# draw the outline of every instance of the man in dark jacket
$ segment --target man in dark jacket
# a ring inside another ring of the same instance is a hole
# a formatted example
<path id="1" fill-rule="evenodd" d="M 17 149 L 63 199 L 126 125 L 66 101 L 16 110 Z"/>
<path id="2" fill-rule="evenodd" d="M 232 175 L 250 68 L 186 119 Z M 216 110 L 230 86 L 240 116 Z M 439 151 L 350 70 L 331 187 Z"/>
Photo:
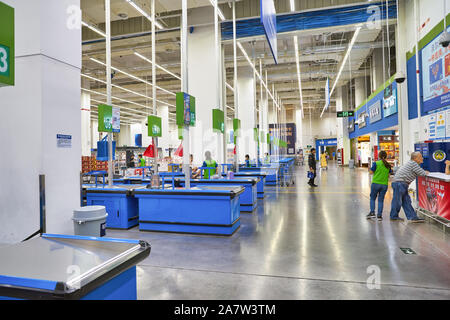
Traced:
<path id="1" fill-rule="evenodd" d="M 313 173 L 313 177 L 309 180 L 308 184 L 313 187 L 317 187 L 318 186 L 314 184 L 314 181 L 316 177 L 316 150 L 314 147 L 312 150 L 311 148 L 311 153 L 309 156 L 308 161 L 309 171 Z"/>

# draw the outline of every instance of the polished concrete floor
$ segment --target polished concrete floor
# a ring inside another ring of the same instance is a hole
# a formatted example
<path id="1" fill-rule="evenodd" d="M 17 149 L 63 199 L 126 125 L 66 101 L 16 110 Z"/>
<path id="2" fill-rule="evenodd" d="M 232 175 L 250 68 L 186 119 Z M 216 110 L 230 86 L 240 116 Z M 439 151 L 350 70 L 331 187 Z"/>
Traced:
<path id="1" fill-rule="evenodd" d="M 107 237 L 129 238 L 146 240 L 152 244 L 152 254 L 138 266 L 138 298 L 143 299 L 363 299 L 450 299 L 450 236 L 431 223 L 409 224 L 405 222 L 390 222 L 387 216 L 390 208 L 391 190 L 386 199 L 384 213 L 386 219 L 381 222 L 365 220 L 369 207 L 370 178 L 366 169 L 344 169 L 331 165 L 329 170 L 321 172 L 317 180 L 319 187 L 312 190 L 306 183 L 306 173 L 304 167 L 296 167 L 296 184 L 292 187 L 274 187 L 266 189 L 267 195 L 264 200 L 258 200 L 258 207 L 253 214 L 241 214 L 241 228 L 231 237 L 221 237 L 141 232 L 136 228 L 127 231 L 107 230 Z M 417 254 L 411 255 L 403 253 L 399 248 L 411 248 Z"/>

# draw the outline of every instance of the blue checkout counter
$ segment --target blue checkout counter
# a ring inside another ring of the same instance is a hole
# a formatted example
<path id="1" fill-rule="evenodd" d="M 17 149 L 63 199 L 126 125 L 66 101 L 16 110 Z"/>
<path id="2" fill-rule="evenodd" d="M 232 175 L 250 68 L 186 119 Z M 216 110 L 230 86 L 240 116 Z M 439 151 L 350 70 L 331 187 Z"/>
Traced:
<path id="1" fill-rule="evenodd" d="M 59 235 L 44 234 L 40 237 L 32 239 L 18 244 L 0 247 L 0 300 L 60 300 L 64 299 L 77 300 L 137 300 L 137 288 L 136 265 L 149 256 L 151 249 L 150 245 L 146 241 Z"/>
<path id="2" fill-rule="evenodd" d="M 191 179 L 191 187 L 202 186 L 220 186 L 224 187 L 229 186 L 243 186 L 245 189 L 244 193 L 240 196 L 240 212 L 252 212 L 256 209 L 257 205 L 257 185 L 259 181 L 260 183 L 260 178 L 252 177 L 254 178 L 238 178 L 230 180 L 226 179 Z M 180 187 L 184 187 L 184 179 L 175 179 L 175 186 Z"/>
<path id="3" fill-rule="evenodd" d="M 138 188 L 146 188 L 139 185 L 114 185 L 111 189 L 107 186 L 101 185 L 97 187 L 94 185 L 83 185 L 83 193 L 85 194 L 87 207 L 96 205 L 105 206 L 108 215 L 106 223 L 106 228 L 119 229 L 129 229 L 139 224 L 138 205 L 138 200 L 132 195 L 132 191 Z"/>
<path id="4" fill-rule="evenodd" d="M 258 178 L 260 179 L 258 183 L 257 184 L 257 198 L 260 199 L 264 199 L 265 195 L 264 192 L 264 188 L 266 181 L 267 174 L 265 173 L 240 172 L 238 173 L 234 173 L 235 178 Z M 224 177 L 228 176 L 226 174 L 222 174 L 223 178 Z"/>
<path id="5" fill-rule="evenodd" d="M 239 173 L 251 173 L 266 174 L 266 178 L 265 183 L 266 186 L 274 186 L 278 185 L 280 177 L 280 169 L 278 166 L 272 167 L 268 167 L 270 166 L 264 167 L 245 167 L 239 168 Z"/>
<path id="6" fill-rule="evenodd" d="M 240 195 L 244 193 L 244 187 L 240 186 L 201 186 L 189 189 L 179 188 L 174 190 L 170 189 L 137 189 L 133 191 L 134 196 L 139 200 L 139 229 L 143 231 L 151 231 L 185 233 L 218 235 L 231 236 L 240 226 L 240 218 L 239 201 Z"/>

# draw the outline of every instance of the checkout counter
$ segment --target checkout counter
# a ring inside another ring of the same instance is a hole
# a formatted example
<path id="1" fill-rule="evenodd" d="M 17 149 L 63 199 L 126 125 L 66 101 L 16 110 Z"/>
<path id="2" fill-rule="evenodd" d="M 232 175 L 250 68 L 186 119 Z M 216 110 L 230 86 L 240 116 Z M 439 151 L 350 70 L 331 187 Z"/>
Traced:
<path id="1" fill-rule="evenodd" d="M 244 187 L 240 186 L 220 186 L 206 185 L 194 187 L 191 184 L 191 189 L 180 188 L 172 189 L 137 189 L 133 191 L 134 197 L 138 199 L 139 203 L 139 229 L 143 231 L 151 231 L 187 233 L 232 236 L 240 226 L 240 218 L 239 201 L 240 195 L 244 193 Z"/>
<path id="2" fill-rule="evenodd" d="M 214 187 L 226 187 L 241 186 L 245 188 L 244 191 L 240 197 L 240 212 L 252 212 L 256 209 L 257 205 L 257 185 L 261 179 L 256 177 L 248 177 L 246 178 L 242 177 L 229 180 L 227 179 L 190 179 L 191 187 L 201 186 Z M 179 179 L 175 179 L 175 186 L 180 187 L 184 187 L 185 183 L 185 179 L 181 179 L 177 178 Z"/>
<path id="3" fill-rule="evenodd" d="M 266 182 L 267 173 L 256 172 L 252 173 L 253 172 L 240 172 L 238 173 L 233 173 L 234 177 L 239 178 L 256 178 L 260 179 L 258 183 L 257 184 L 257 198 L 260 199 L 264 199 L 265 195 L 264 191 L 264 187 Z M 226 174 L 222 174 L 223 178 L 224 177 L 228 176 Z"/>
<path id="4" fill-rule="evenodd" d="M 151 247 L 146 241 L 88 237 L 44 234 L 40 237 L 32 239 L 18 244 L 0 247 L 0 300 L 60 300 L 64 299 L 99 300 L 137 300 L 137 290 L 136 265 L 150 255 Z"/>

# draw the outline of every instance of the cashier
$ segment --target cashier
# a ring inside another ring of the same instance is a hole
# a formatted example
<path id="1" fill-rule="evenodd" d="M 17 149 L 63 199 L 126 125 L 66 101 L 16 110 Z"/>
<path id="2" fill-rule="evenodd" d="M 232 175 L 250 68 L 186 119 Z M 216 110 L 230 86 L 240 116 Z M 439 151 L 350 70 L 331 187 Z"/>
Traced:
<path id="1" fill-rule="evenodd" d="M 210 151 L 206 151 L 205 154 L 205 160 L 203 163 L 203 167 L 213 168 L 217 168 L 218 166 L 216 161 L 212 159 Z M 217 170 L 218 169 L 210 169 L 208 170 L 204 170 L 203 178 L 205 179 L 209 179 L 212 176 L 216 174 Z"/>
<path id="2" fill-rule="evenodd" d="M 249 168 L 250 167 L 251 167 L 250 161 L 250 157 L 247 153 L 247 155 L 245 155 L 245 167 Z"/>
<path id="3" fill-rule="evenodd" d="M 450 160 L 446 160 L 445 165 L 446 163 L 445 173 L 448 175 L 450 175 Z"/>

